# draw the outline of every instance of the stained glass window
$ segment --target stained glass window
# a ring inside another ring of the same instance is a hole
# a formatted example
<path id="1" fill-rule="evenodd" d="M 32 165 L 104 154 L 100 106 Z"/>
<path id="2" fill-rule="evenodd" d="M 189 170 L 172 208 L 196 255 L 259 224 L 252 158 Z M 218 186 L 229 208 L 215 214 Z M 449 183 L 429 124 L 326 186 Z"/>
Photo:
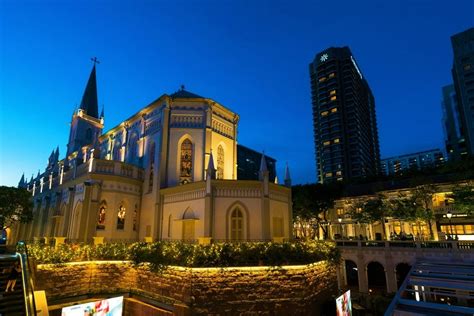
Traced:
<path id="1" fill-rule="evenodd" d="M 101 206 L 99 210 L 97 223 L 96 228 L 97 230 L 101 230 L 105 229 L 105 222 L 106 208 L 105 206 Z"/>
<path id="2" fill-rule="evenodd" d="M 217 151 L 217 179 L 224 179 L 224 150 L 222 146 L 220 145 L 219 144 Z"/>
<path id="3" fill-rule="evenodd" d="M 189 139 L 185 139 L 187 140 L 184 140 L 181 146 L 180 165 L 180 184 L 184 184 L 188 183 L 192 181 L 192 174 L 193 164 L 192 160 L 193 154 L 193 147 L 192 143 Z"/>
<path id="4" fill-rule="evenodd" d="M 117 229 L 119 230 L 123 230 L 125 225 L 125 220 L 126 210 L 124 206 L 122 205 L 120 205 L 117 215 Z"/>

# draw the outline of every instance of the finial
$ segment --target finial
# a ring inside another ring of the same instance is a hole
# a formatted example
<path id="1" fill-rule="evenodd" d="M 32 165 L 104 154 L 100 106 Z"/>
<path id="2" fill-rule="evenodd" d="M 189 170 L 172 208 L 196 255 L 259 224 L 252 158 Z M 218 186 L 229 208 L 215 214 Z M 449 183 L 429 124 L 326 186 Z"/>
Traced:
<path id="1" fill-rule="evenodd" d="M 180 87 L 180 88 L 182 92 L 185 88 L 185 86 L 183 83 Z"/>
<path id="2" fill-rule="evenodd" d="M 96 58 L 98 57 L 94 57 L 90 59 L 92 60 L 90 61 L 93 61 L 95 67 L 96 64 L 100 64 L 100 61 Z"/>

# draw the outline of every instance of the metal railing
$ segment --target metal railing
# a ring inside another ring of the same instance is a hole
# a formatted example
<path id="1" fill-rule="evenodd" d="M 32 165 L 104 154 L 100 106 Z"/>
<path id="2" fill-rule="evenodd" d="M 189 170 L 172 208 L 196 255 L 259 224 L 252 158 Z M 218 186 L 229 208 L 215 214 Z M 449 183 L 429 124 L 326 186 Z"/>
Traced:
<path id="1" fill-rule="evenodd" d="M 451 249 L 470 250 L 474 250 L 474 241 L 369 241 L 361 240 L 357 241 L 343 240 L 335 240 L 337 247 L 360 247 L 358 248 L 367 247 L 390 248 L 411 248 L 434 249 Z"/>
<path id="2" fill-rule="evenodd" d="M 22 279 L 25 308 L 26 316 L 37 315 L 36 311 L 36 307 L 34 295 L 33 273 L 32 272 L 31 267 L 28 261 L 28 253 L 26 243 L 23 241 L 18 241 L 16 248 L 17 252 L 16 253 L 20 261 L 22 273 Z"/>

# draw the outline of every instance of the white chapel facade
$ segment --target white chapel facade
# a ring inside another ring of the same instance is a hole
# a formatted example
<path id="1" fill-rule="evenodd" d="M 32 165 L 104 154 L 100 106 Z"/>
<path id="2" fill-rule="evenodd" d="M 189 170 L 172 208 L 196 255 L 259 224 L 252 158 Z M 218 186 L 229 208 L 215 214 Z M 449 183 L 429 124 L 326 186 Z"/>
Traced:
<path id="1" fill-rule="evenodd" d="M 53 151 L 45 171 L 27 181 L 22 177 L 19 186 L 30 190 L 34 201 L 34 218 L 31 223 L 19 225 L 12 230 L 13 240 L 41 238 L 85 242 L 100 238 L 107 241 L 180 240 L 199 240 L 210 241 L 290 239 L 292 217 L 290 179 L 285 179 L 286 187 L 270 182 L 265 160 L 262 154 L 259 180 L 237 180 L 237 135 L 239 116 L 214 100 L 191 93 L 182 88 L 171 95 L 165 94 L 107 132 L 103 132 L 104 113 L 98 114 L 96 79 L 96 70 L 94 65 L 79 108 L 73 115 L 66 157 L 59 161 L 59 150 Z"/>

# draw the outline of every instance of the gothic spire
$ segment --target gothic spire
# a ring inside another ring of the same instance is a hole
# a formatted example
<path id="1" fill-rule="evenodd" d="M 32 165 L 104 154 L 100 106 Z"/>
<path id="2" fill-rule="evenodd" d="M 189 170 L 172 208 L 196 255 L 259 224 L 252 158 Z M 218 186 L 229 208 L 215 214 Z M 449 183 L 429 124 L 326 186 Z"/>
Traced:
<path id="1" fill-rule="evenodd" d="M 207 178 L 214 179 L 216 179 L 216 170 L 214 166 L 214 161 L 212 153 L 212 149 L 210 155 L 209 159 L 209 163 L 208 164 L 206 174 L 207 172 Z"/>
<path id="2" fill-rule="evenodd" d="M 291 179 L 289 167 L 287 162 L 285 170 L 285 175 L 284 182 L 285 186 L 290 187 L 291 187 Z"/>
<path id="3" fill-rule="evenodd" d="M 25 187 L 25 178 L 24 173 L 23 173 L 19 183 L 18 186 L 18 188 L 22 188 Z"/>
<path id="4" fill-rule="evenodd" d="M 266 174 L 268 177 L 268 169 L 266 159 L 263 151 L 262 153 L 260 166 L 259 175 L 259 180 L 263 180 L 265 177 Z"/>
<path id="5" fill-rule="evenodd" d="M 101 111 L 100 118 L 104 118 L 104 105 L 102 105 L 102 110 Z"/>
<path id="6" fill-rule="evenodd" d="M 94 63 L 91 73 L 84 92 L 80 106 L 80 107 L 84 112 L 86 114 L 93 117 L 98 118 L 98 99 L 97 95 L 96 72 L 96 62 L 98 61 L 93 59 Z"/>

